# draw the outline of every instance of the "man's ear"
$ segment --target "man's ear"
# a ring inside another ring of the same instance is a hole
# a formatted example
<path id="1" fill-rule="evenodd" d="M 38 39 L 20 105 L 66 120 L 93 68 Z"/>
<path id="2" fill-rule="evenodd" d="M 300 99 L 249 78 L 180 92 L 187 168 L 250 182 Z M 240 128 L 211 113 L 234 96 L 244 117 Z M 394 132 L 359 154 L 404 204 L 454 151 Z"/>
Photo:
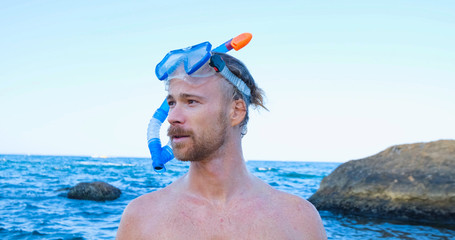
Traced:
<path id="1" fill-rule="evenodd" d="M 239 99 L 233 101 L 231 107 L 230 119 L 231 121 L 231 126 L 236 126 L 240 124 L 244 119 L 246 115 L 247 109 L 247 107 L 245 101 L 241 99 Z"/>

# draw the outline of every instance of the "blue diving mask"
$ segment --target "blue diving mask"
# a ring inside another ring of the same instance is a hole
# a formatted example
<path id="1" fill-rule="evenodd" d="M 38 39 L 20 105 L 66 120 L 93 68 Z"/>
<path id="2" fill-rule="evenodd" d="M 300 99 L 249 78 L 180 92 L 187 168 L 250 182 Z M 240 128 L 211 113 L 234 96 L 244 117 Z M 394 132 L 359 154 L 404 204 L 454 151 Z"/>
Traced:
<path id="1" fill-rule="evenodd" d="M 219 55 L 212 55 L 211 49 L 212 45 L 208 42 L 204 42 L 193 46 L 181 49 L 170 51 L 156 67 L 155 72 L 158 79 L 162 81 L 164 80 L 168 82 L 175 78 L 183 79 L 192 83 L 197 83 L 202 82 L 210 77 L 214 76 L 217 72 L 235 86 L 244 96 L 246 101 L 248 102 L 251 94 L 249 87 L 240 79 L 229 70 Z"/>
<path id="2" fill-rule="evenodd" d="M 212 45 L 208 42 L 205 42 L 189 47 L 168 52 L 161 62 L 157 64 L 155 71 L 156 75 L 159 80 L 165 80 L 172 76 L 179 67 L 183 67 L 187 75 L 191 75 L 203 66 L 209 59 L 211 55 L 210 52 Z"/>

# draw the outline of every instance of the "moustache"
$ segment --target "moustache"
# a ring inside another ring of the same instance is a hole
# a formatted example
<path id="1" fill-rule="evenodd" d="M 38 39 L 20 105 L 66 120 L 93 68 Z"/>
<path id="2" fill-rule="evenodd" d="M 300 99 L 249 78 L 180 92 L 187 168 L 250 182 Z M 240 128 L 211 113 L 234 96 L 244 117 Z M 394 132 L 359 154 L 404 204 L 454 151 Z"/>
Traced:
<path id="1" fill-rule="evenodd" d="M 194 133 L 190 130 L 187 130 L 181 127 L 177 126 L 171 126 L 168 128 L 167 135 L 167 136 L 171 137 L 178 136 L 188 136 L 193 134 Z"/>

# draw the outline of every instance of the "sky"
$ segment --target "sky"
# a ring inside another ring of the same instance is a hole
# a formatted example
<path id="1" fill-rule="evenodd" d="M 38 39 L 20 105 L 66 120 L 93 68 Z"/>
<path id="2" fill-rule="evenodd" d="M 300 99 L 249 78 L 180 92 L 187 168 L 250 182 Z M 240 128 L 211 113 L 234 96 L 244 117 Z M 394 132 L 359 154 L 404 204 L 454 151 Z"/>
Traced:
<path id="1" fill-rule="evenodd" d="M 243 32 L 253 33 L 253 39 L 243 50 L 229 53 L 245 63 L 258 84 L 266 92 L 266 105 L 269 110 L 251 110 L 247 134 L 243 139 L 243 153 L 247 160 L 311 161 L 343 162 L 373 155 L 393 145 L 455 138 L 455 1 L 392 0 L 372 1 L 355 0 L 299 1 L 226 1 L 216 5 L 217 1 L 11 1 L 0 1 L 0 154 L 17 154 L 149 157 L 146 135 L 147 123 L 167 94 L 163 85 L 154 74 L 155 66 L 167 52 L 207 41 L 216 46 Z"/>

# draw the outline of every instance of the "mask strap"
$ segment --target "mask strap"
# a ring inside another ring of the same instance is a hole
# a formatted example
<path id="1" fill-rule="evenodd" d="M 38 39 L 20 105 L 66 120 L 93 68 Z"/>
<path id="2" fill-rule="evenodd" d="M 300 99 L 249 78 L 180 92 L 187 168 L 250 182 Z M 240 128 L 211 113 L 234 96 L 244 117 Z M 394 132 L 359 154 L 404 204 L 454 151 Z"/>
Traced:
<path id="1" fill-rule="evenodd" d="M 244 96 L 244 98 L 247 102 L 248 105 L 249 103 L 250 98 L 251 94 L 251 91 L 249 87 L 240 79 L 235 75 L 227 68 L 225 63 L 219 55 L 212 55 L 208 64 L 212 67 L 237 88 Z"/>

